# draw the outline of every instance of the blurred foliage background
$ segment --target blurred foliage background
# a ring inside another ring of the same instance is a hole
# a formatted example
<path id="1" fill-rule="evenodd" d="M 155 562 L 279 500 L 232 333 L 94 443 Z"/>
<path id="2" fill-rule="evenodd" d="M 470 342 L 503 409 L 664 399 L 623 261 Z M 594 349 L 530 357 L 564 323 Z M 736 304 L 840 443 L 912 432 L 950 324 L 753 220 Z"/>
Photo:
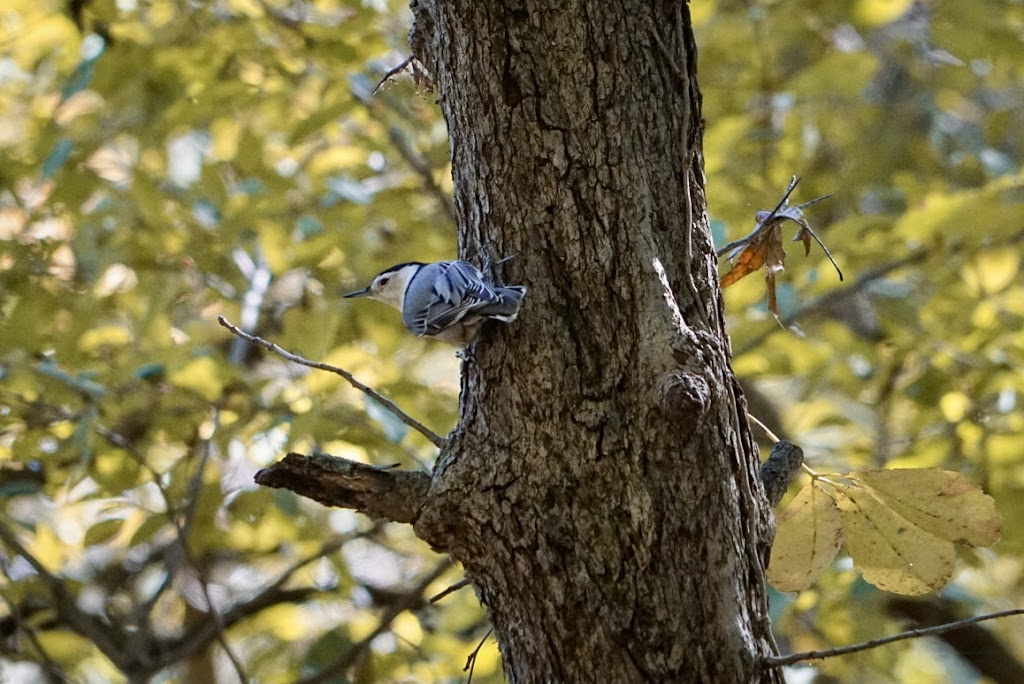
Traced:
<path id="1" fill-rule="evenodd" d="M 297 367 L 233 340 L 215 321 L 219 314 L 306 357 L 344 366 L 441 434 L 456 422 L 459 367 L 450 347 L 409 337 L 391 311 L 338 298 L 392 262 L 452 257 L 455 247 L 446 129 L 432 95 L 402 76 L 372 94 L 383 74 L 406 58 L 410 15 L 403 0 L 8 0 L 0 12 L 0 677 L 7 681 L 157 681 L 456 682 L 478 643 L 474 682 L 501 682 L 499 657 L 471 589 L 425 601 L 462 577 L 401 525 L 386 525 L 253 485 L 253 474 L 288 450 L 326 452 L 381 465 L 429 469 L 433 447 L 333 376 Z M 834 193 L 807 214 L 848 275 L 842 284 L 820 251 L 792 250 L 778 293 L 786 331 L 767 314 L 761 277 L 750 277 L 726 291 L 735 362 L 757 415 L 802 447 L 817 470 L 939 466 L 965 472 L 992 494 L 1005 517 L 1004 538 L 994 549 L 963 554 L 957 579 L 938 597 L 906 606 L 863 583 L 842 557 L 812 591 L 772 597 L 773 617 L 783 651 L 827 647 L 884 635 L 945 610 L 956 617 L 1021 605 L 1024 496 L 1024 281 L 1020 273 L 1024 218 L 1024 5 L 1020 1 L 916 4 L 903 0 L 719 2 L 691 4 L 699 44 L 709 210 L 718 245 L 751 231 L 755 211 L 773 207 L 792 173 L 803 177 L 793 201 Z M 788 672 L 789 680 L 975 682 L 997 660 L 1009 671 L 1024 658 L 1024 629 L 1011 619 L 988 625 L 998 639 L 972 652 L 953 641 L 917 640 Z"/>

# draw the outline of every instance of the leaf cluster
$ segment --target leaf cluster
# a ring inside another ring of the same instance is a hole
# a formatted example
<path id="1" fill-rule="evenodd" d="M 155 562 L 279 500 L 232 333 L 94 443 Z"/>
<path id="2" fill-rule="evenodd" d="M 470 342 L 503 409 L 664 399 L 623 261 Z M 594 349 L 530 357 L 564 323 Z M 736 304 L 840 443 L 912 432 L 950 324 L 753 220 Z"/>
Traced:
<path id="1" fill-rule="evenodd" d="M 999 540 L 1002 521 L 992 498 L 961 474 L 936 468 L 863 471 L 839 475 L 840 482 L 816 474 L 799 492 L 778 517 L 778 528 L 767 575 L 773 587 L 783 591 L 798 591 L 810 587 L 832 563 L 842 542 L 865 580 L 884 590 L 909 596 L 939 590 L 951 580 L 956 556 L 954 544 L 975 547 L 991 546 Z"/>

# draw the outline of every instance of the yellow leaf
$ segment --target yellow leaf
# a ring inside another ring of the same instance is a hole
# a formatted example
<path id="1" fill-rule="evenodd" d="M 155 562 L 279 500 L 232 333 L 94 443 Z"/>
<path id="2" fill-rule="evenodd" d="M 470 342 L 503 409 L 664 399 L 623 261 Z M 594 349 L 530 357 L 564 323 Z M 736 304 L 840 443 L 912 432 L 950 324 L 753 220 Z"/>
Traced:
<path id="1" fill-rule="evenodd" d="M 838 489 L 836 502 L 840 512 L 845 543 L 856 567 L 868 582 L 886 591 L 904 595 L 918 595 L 942 588 L 949 580 L 954 569 L 955 551 L 952 543 L 927 532 L 905 518 L 884 503 L 866 488 L 852 486 Z"/>
<path id="2" fill-rule="evenodd" d="M 972 294 L 976 296 L 985 296 L 1000 292 L 1014 283 L 1018 282 L 1021 262 L 1021 256 L 1019 248 L 990 249 L 982 252 L 963 268 L 962 275 Z"/>
<path id="3" fill-rule="evenodd" d="M 169 380 L 172 385 L 193 390 L 209 401 L 213 401 L 219 397 L 224 385 L 224 381 L 220 369 L 211 357 L 200 357 L 191 361 L 183 368 L 170 376 Z"/>
<path id="4" fill-rule="evenodd" d="M 420 621 L 413 613 L 405 612 L 396 617 L 392 624 L 392 632 L 403 641 L 413 646 L 419 646 L 422 642 L 424 634 Z"/>
<path id="5" fill-rule="evenodd" d="M 995 508 L 994 500 L 961 473 L 934 468 L 922 469 L 878 470 L 855 473 L 849 475 L 872 489 L 878 499 L 901 516 L 928 532 L 950 542 L 975 546 L 990 546 L 1000 539 L 1002 518 Z"/>
<path id="6" fill-rule="evenodd" d="M 69 630 L 59 629 L 38 632 L 36 636 L 40 647 L 53 660 L 65 666 L 80 662 L 93 652 L 94 646 L 89 640 Z"/>
<path id="7" fill-rule="evenodd" d="M 771 585 L 781 591 L 799 591 L 811 585 L 832 562 L 839 548 L 841 524 L 838 510 L 832 497 L 820 487 L 816 480 L 812 480 L 797 495 L 779 516 L 776 536 L 772 547 L 767 576 Z"/>
<path id="8" fill-rule="evenodd" d="M 877 26 L 895 21 L 901 15 L 908 11 L 912 0 L 860 0 L 856 5 L 856 16 L 862 21 L 873 26 Z"/>
<path id="9" fill-rule="evenodd" d="M 211 148 L 211 155 L 216 159 L 223 161 L 230 161 L 237 155 L 242 129 L 240 122 L 232 117 L 219 117 L 210 124 Z"/>
<path id="10" fill-rule="evenodd" d="M 303 637 L 306 632 L 307 617 L 302 607 L 294 604 L 280 604 L 264 610 L 260 613 L 260 625 L 262 629 L 282 641 L 288 642 L 297 640 Z"/>
<path id="11" fill-rule="evenodd" d="M 132 342 L 133 334 L 128 328 L 118 325 L 109 325 L 93 328 L 85 332 L 79 339 L 79 348 L 86 353 L 92 353 L 104 348 L 124 346 Z"/>
<path id="12" fill-rule="evenodd" d="M 31 544 L 29 549 L 38 561 L 51 571 L 57 571 L 64 563 L 68 554 L 68 547 L 57 535 L 51 527 L 40 524 L 35 531 L 35 537 Z"/>
<path id="13" fill-rule="evenodd" d="M 951 423 L 958 423 L 966 416 L 971 407 L 971 402 L 969 398 L 961 392 L 949 392 L 942 396 L 939 401 L 939 407 L 945 419 Z"/>

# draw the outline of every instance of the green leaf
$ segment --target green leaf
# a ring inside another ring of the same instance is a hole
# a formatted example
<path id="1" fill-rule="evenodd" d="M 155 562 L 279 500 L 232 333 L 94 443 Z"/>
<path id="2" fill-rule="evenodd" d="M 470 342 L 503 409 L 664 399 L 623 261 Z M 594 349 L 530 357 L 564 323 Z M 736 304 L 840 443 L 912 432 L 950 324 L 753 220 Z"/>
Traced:
<path id="1" fill-rule="evenodd" d="M 128 547 L 133 547 L 151 541 L 156 534 L 170 525 L 170 522 L 165 514 L 160 513 L 151 515 L 136 529 L 129 541 Z"/>
<path id="2" fill-rule="evenodd" d="M 84 537 L 84 546 L 91 547 L 108 541 L 118 534 L 124 525 L 124 521 L 119 518 L 115 518 L 101 521 L 89 527 Z"/>

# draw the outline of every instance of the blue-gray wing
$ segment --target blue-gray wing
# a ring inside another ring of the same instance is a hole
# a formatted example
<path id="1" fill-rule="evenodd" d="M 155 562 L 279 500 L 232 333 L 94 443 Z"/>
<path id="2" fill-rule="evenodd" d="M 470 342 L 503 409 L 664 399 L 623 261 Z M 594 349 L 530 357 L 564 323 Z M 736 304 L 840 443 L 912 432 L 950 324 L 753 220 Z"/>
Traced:
<path id="1" fill-rule="evenodd" d="M 415 276 L 407 291 L 403 308 L 403 318 L 410 331 L 417 335 L 434 335 L 456 324 L 471 312 L 498 302 L 500 298 L 493 285 L 487 282 L 481 272 L 472 265 L 464 261 L 444 261 L 427 265 Z"/>

